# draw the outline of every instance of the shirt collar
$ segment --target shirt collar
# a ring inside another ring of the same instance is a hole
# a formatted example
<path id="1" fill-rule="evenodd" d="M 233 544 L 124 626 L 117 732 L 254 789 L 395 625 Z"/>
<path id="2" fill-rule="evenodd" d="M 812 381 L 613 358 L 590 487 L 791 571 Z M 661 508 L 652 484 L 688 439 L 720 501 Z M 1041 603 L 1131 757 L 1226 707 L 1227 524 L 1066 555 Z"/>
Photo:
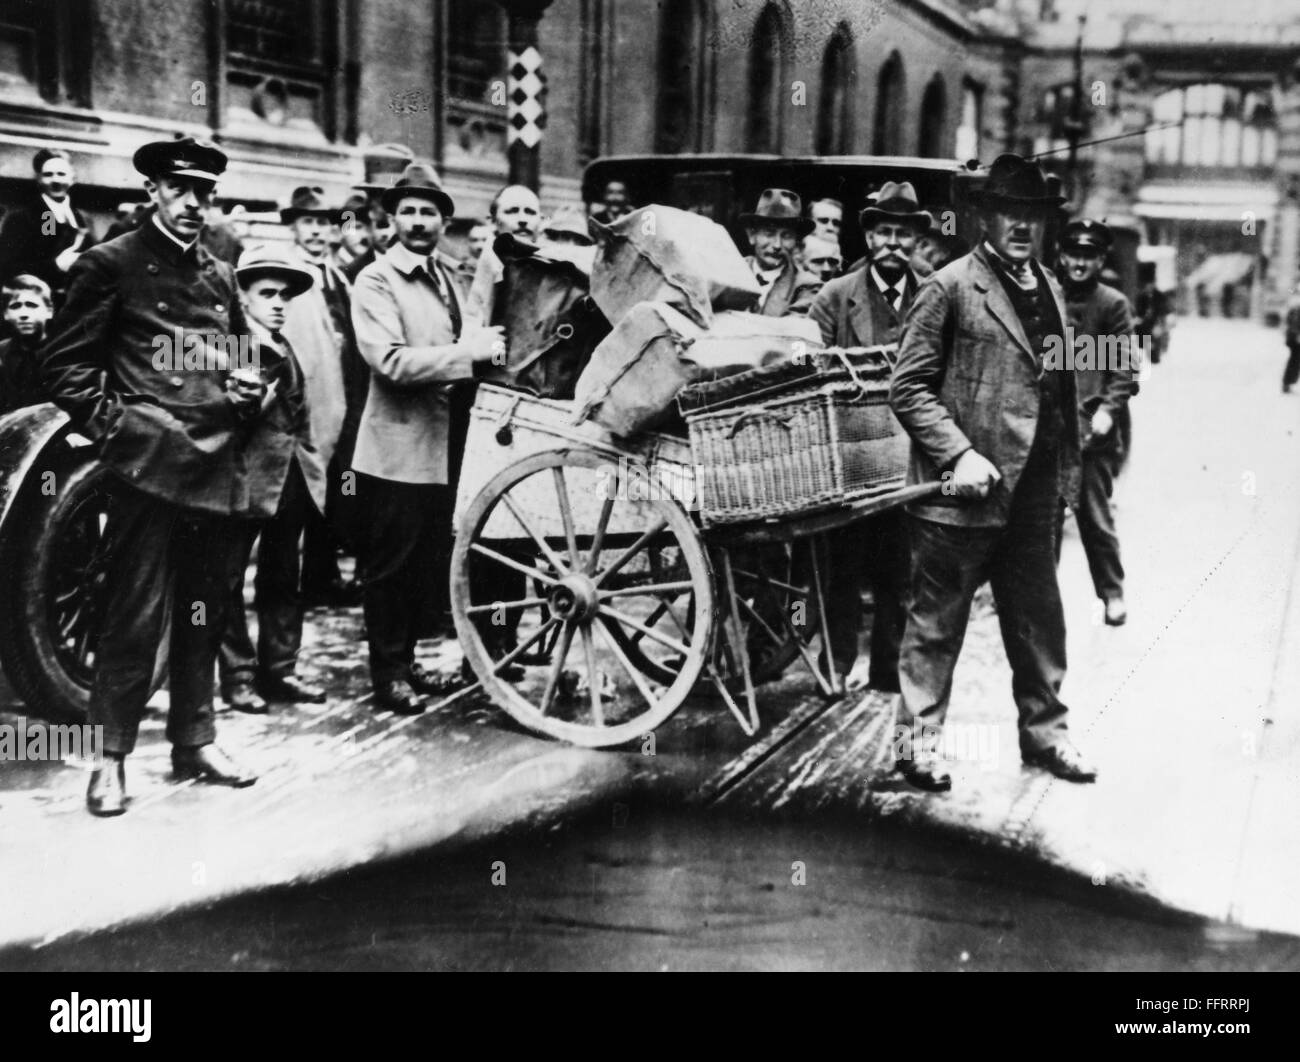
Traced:
<path id="1" fill-rule="evenodd" d="M 77 224 L 72 209 L 70 197 L 65 197 L 62 201 L 54 200 L 42 192 L 41 197 L 49 208 L 56 221 L 62 221 L 68 224 Z"/>
<path id="2" fill-rule="evenodd" d="M 906 289 L 908 275 L 905 271 L 896 281 L 890 282 L 880 275 L 873 263 L 868 270 L 877 288 L 882 294 L 892 288 L 901 292 Z"/>
<path id="3" fill-rule="evenodd" d="M 173 234 L 160 222 L 156 213 L 154 213 L 151 218 L 152 223 L 161 234 L 184 253 L 189 252 L 195 248 L 198 241 L 197 237 L 187 243 L 180 240 Z"/>
<path id="4" fill-rule="evenodd" d="M 760 267 L 756 258 L 754 258 L 752 266 L 755 276 L 763 279 L 766 283 L 771 284 L 778 278 L 784 268 L 784 263 L 772 269 L 764 269 Z"/>
<path id="5" fill-rule="evenodd" d="M 419 255 L 409 250 L 404 244 L 397 242 L 387 250 L 386 255 L 398 271 L 405 276 L 411 277 L 418 271 L 422 270 L 427 274 L 431 275 L 428 264 L 430 256 Z"/>

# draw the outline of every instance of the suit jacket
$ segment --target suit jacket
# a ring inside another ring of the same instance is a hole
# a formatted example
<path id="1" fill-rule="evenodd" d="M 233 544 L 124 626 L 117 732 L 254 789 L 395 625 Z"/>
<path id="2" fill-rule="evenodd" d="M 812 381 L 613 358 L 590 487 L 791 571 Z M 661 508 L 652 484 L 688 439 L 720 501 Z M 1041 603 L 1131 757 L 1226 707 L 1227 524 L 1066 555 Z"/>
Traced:
<path id="1" fill-rule="evenodd" d="M 359 349 L 371 371 L 370 387 L 360 425 L 352 466 L 358 472 L 392 481 L 416 484 L 447 484 L 451 394 L 447 383 L 473 379 L 473 362 L 457 344 L 452 312 L 463 305 L 464 291 L 456 289 L 455 260 L 435 251 L 435 255 L 458 303 L 454 308 L 443 300 L 428 273 L 424 261 L 397 244 L 359 274 L 354 290 L 352 312 Z"/>
<path id="2" fill-rule="evenodd" d="M 239 421 L 225 391 L 225 380 L 246 329 L 232 267 L 211 257 L 200 245 L 185 252 L 150 220 L 139 229 L 83 254 L 72 267 L 67 302 L 52 322 L 41 355 L 43 381 L 53 401 L 67 412 L 80 431 L 98 444 L 101 461 L 139 490 L 182 507 L 214 514 L 260 517 L 273 515 L 279 498 L 255 489 L 247 468 L 253 436 L 249 423 Z M 190 368 L 167 359 L 191 354 Z"/>
<path id="3" fill-rule="evenodd" d="M 1103 408 L 1118 422 L 1125 413 L 1129 398 L 1138 392 L 1139 384 L 1131 366 L 1113 367 L 1106 364 L 1108 350 L 1120 351 L 1120 346 L 1097 344 L 1094 349 L 1098 367 L 1076 369 L 1080 437 L 1085 443 L 1085 448 L 1117 452 L 1122 445 L 1118 423 L 1107 435 L 1095 439 L 1091 438 L 1090 421 L 1096 409 Z M 1133 315 L 1127 298 L 1114 288 L 1098 283 L 1081 292 L 1066 288 L 1066 309 L 1069 322 L 1077 336 L 1106 337 L 1123 337 L 1122 349 L 1127 352 L 1133 336 Z"/>
<path id="4" fill-rule="evenodd" d="M 32 346 L 16 335 L 0 341 L 0 416 L 18 409 L 49 401 L 41 382 L 37 347 Z"/>
<path id="5" fill-rule="evenodd" d="M 306 401 L 303 372 L 290 343 L 284 338 L 280 349 L 254 335 L 250 338 L 253 354 L 268 384 L 276 383 L 275 393 L 265 412 L 248 428 L 249 442 L 246 452 L 251 494 L 266 499 L 265 507 L 269 507 L 271 498 L 279 500 L 294 460 L 303 470 L 316 465 Z M 320 491 L 308 480 L 313 499 L 323 512 L 324 500 L 324 483 L 320 483 Z"/>
<path id="6" fill-rule="evenodd" d="M 918 278 L 909 269 L 905 274 L 902 298 L 897 312 L 891 307 L 878 288 L 867 266 L 827 282 L 813 301 L 809 314 L 821 330 L 823 342 L 828 346 L 865 347 L 899 342 L 903 320 L 915 297 L 918 287 Z"/>
<path id="7" fill-rule="evenodd" d="M 972 447 L 997 467 L 1002 477 L 986 499 L 974 501 L 941 495 L 910 505 L 908 510 L 923 518 L 954 525 L 994 527 L 1006 524 L 1012 497 L 1033 441 L 1039 415 L 1042 356 L 1031 349 L 1018 315 L 981 247 L 936 272 L 922 284 L 907 316 L 891 383 L 890 404 L 913 441 L 908 484 L 941 481 L 941 473 Z M 1062 493 L 1068 502 L 1077 502 L 1079 475 L 1079 441 L 1077 419 L 1066 415 L 1062 454 Z M 1034 262 L 1039 283 L 1048 285 L 1063 331 L 1066 319 L 1063 295 L 1057 281 Z M 1062 371 L 1062 403 L 1066 412 L 1078 406 L 1074 372 Z"/>
<path id="8" fill-rule="evenodd" d="M 818 277 L 799 268 L 791 257 L 787 257 L 785 264 L 773 283 L 765 301 L 756 312 L 766 316 L 807 315 L 814 299 L 823 283 Z M 753 271 L 755 263 L 753 256 L 747 256 L 745 260 Z"/>
<path id="9" fill-rule="evenodd" d="M 70 276 L 55 265 L 56 256 L 71 246 L 83 230 L 86 234 L 81 250 L 86 251 L 95 244 L 93 229 L 83 213 L 73 207 L 76 226 L 60 222 L 54 224 L 52 231 L 45 221 L 47 206 L 38 191 L 30 200 L 6 213 L 0 231 L 0 284 L 17 275 L 25 273 L 37 276 L 49 285 L 59 299 L 70 284 Z"/>

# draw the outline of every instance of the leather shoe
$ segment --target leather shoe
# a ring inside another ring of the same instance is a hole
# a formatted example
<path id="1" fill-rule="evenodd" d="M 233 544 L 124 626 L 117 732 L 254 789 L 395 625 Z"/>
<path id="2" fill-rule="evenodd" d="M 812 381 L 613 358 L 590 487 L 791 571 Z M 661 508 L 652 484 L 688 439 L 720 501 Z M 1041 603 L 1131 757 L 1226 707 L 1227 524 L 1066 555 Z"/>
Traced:
<path id="1" fill-rule="evenodd" d="M 1047 748 L 1033 752 L 1022 752 L 1022 759 L 1025 764 L 1040 767 L 1064 780 L 1081 783 L 1093 782 L 1098 774 L 1095 767 L 1088 763 L 1076 747 L 1068 741 L 1062 741 Z"/>
<path id="2" fill-rule="evenodd" d="M 418 663 L 413 663 L 409 670 L 409 684 L 419 694 L 444 697 L 463 689 L 472 683 L 475 679 L 466 680 L 463 671 L 435 672 L 427 669 Z"/>
<path id="3" fill-rule="evenodd" d="M 377 710 L 388 710 L 400 715 L 416 715 L 425 711 L 425 706 L 407 681 L 398 679 L 384 683 L 374 690 L 374 705 Z"/>
<path id="4" fill-rule="evenodd" d="M 126 809 L 126 799 L 124 777 L 124 757 L 107 754 L 101 767 L 92 772 L 87 794 L 87 805 L 91 814 L 102 817 L 109 817 L 123 814 Z"/>
<path id="5" fill-rule="evenodd" d="M 266 676 L 259 683 L 259 688 L 263 695 L 270 700 L 294 703 L 302 702 L 309 703 L 325 703 L 327 693 L 321 688 L 313 685 L 293 674 L 280 676 Z"/>
<path id="6" fill-rule="evenodd" d="M 917 757 L 898 758 L 895 763 L 895 769 L 912 785 L 929 792 L 948 792 L 952 786 L 951 776 L 937 756 L 923 754 Z"/>
<path id="7" fill-rule="evenodd" d="M 196 779 L 212 784 L 241 788 L 253 785 L 257 779 L 255 775 L 240 766 L 214 744 L 198 746 L 174 746 L 172 752 L 173 776 L 178 780 Z"/>
<path id="8" fill-rule="evenodd" d="M 250 714 L 266 714 L 270 711 L 267 703 L 256 691 L 252 683 L 246 680 L 240 680 L 234 682 L 222 692 L 223 699 L 231 709 Z"/>
<path id="9" fill-rule="evenodd" d="M 1117 596 L 1106 599 L 1105 606 L 1104 620 L 1106 625 L 1115 626 L 1123 625 L 1126 621 L 1127 615 L 1125 604 L 1122 597 Z"/>

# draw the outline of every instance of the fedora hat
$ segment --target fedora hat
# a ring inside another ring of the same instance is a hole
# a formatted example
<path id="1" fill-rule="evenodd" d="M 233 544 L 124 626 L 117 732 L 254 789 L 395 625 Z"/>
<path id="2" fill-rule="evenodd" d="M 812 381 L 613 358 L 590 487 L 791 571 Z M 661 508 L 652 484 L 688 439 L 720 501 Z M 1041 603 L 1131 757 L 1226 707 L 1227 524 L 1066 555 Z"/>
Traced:
<path id="1" fill-rule="evenodd" d="M 1037 163 L 1017 155 L 1008 153 L 998 156 L 991 165 L 988 176 L 982 188 L 971 195 L 971 201 L 978 207 L 1014 206 L 1033 207 L 1049 213 L 1066 201 L 1064 196 L 1050 194 L 1044 173 Z"/>
<path id="2" fill-rule="evenodd" d="M 910 182 L 890 182 L 885 183 L 876 196 L 873 202 L 859 213 L 859 225 L 865 230 L 882 221 L 905 222 L 911 224 L 921 232 L 927 231 L 934 224 L 931 215 L 920 207 L 914 187 Z"/>
<path id="3" fill-rule="evenodd" d="M 767 189 L 760 196 L 755 212 L 741 214 L 739 220 L 745 226 L 762 225 L 773 225 L 791 228 L 801 236 L 811 231 L 815 224 L 802 216 L 802 201 L 796 193 L 783 189 Z"/>
<path id="4" fill-rule="evenodd" d="M 308 290 L 315 282 L 315 277 L 310 270 L 291 261 L 282 250 L 264 244 L 246 249 L 241 253 L 235 268 L 236 278 L 242 289 L 261 277 L 271 276 L 288 282 L 287 296 L 292 298 Z"/>
<path id="5" fill-rule="evenodd" d="M 1104 255 L 1111 247 L 1113 240 L 1110 230 L 1104 223 L 1091 219 L 1079 219 L 1070 222 L 1063 231 L 1060 242 L 1061 250 L 1072 249 Z"/>
<path id="6" fill-rule="evenodd" d="M 578 207 L 567 206 L 558 208 L 552 216 L 541 228 L 542 236 L 566 234 L 577 237 L 584 245 L 591 245 L 595 242 L 590 233 L 586 216 Z"/>
<path id="7" fill-rule="evenodd" d="M 435 203 L 445 218 L 454 215 L 454 203 L 450 196 L 443 190 L 439 176 L 433 166 L 419 162 L 413 162 L 407 165 L 393 186 L 382 193 L 381 204 L 387 213 L 393 214 L 401 198 L 414 196 L 427 199 Z"/>
<path id="8" fill-rule="evenodd" d="M 308 216 L 321 217 L 332 223 L 338 223 L 341 218 L 341 212 L 326 205 L 323 189 L 317 186 L 300 186 L 293 191 L 288 206 L 279 210 L 282 223 L 288 225 L 302 217 Z"/>
<path id="9" fill-rule="evenodd" d="M 216 183 L 228 164 L 227 155 L 213 143 L 190 136 L 172 140 L 150 142 L 140 147 L 133 155 L 133 163 L 138 172 L 151 179 L 162 177 L 180 177 Z"/>

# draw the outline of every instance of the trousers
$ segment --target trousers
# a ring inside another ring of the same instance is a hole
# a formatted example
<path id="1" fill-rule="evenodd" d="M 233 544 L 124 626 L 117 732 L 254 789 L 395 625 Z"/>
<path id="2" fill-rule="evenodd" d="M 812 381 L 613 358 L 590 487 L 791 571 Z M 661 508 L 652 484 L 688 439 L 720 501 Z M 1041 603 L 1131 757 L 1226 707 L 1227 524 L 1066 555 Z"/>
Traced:
<path id="1" fill-rule="evenodd" d="M 221 689 L 226 692 L 235 681 L 252 681 L 256 676 L 285 677 L 293 675 L 301 646 L 305 611 L 301 584 L 303 580 L 301 542 L 309 522 L 319 517 L 298 464 L 294 461 L 275 517 L 252 525 L 245 536 L 242 553 L 243 561 L 232 585 L 227 626 L 220 648 L 218 666 Z M 254 590 L 258 627 L 256 651 L 250 637 L 243 599 L 244 581 L 248 560 L 260 531 Z"/>
<path id="2" fill-rule="evenodd" d="M 1086 450 L 1083 454 L 1079 509 L 1076 516 L 1096 595 L 1103 601 L 1122 596 L 1124 575 L 1111 501 L 1118 460 L 1116 455 L 1108 450 Z"/>
<path id="3" fill-rule="evenodd" d="M 122 483 L 113 488 L 106 525 L 107 569 L 103 617 L 89 706 L 89 723 L 103 727 L 103 749 L 108 753 L 125 756 L 134 750 L 140 722 L 150 694 L 156 658 L 164 638 L 168 638 L 170 703 L 165 734 L 174 745 L 197 746 L 214 742 L 213 678 L 218 649 L 225 628 L 232 582 L 242 568 L 249 531 L 249 521 L 194 512 L 153 497 Z"/>

